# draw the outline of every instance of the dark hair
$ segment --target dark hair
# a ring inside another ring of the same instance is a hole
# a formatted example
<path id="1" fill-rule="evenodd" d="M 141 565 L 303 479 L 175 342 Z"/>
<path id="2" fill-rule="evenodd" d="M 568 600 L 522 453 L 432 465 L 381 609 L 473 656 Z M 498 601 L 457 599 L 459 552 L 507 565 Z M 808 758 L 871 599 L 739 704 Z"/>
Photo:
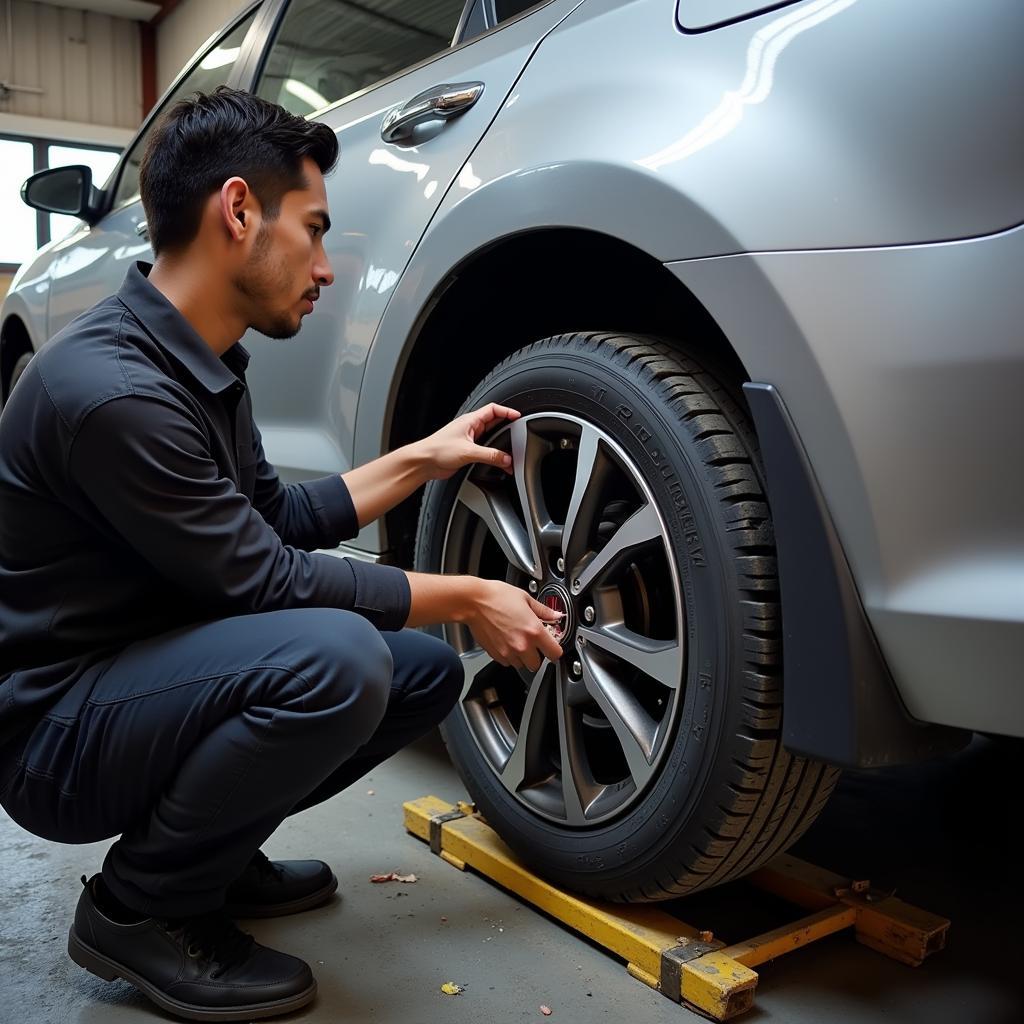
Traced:
<path id="1" fill-rule="evenodd" d="M 265 218 L 271 221 L 278 215 L 283 194 L 307 185 L 301 169 L 302 158 L 309 155 L 326 174 L 338 158 L 338 140 L 330 126 L 294 115 L 280 106 L 243 91 L 220 87 L 210 94 L 196 93 L 193 97 L 176 102 L 149 135 L 140 168 L 140 191 L 154 254 L 184 248 L 198 234 L 203 204 L 231 176 L 243 177 L 259 201 Z"/>

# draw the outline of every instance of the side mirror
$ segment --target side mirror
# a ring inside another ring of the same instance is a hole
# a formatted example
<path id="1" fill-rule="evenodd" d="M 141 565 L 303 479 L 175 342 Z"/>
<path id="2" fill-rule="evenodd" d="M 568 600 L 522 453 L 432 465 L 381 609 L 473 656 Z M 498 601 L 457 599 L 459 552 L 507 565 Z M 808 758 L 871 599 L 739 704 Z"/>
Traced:
<path id="1" fill-rule="evenodd" d="M 76 216 L 91 223 L 98 210 L 97 191 L 92 185 L 92 171 L 87 165 L 73 165 L 45 170 L 30 176 L 21 187 L 21 197 L 27 205 L 46 212 Z"/>

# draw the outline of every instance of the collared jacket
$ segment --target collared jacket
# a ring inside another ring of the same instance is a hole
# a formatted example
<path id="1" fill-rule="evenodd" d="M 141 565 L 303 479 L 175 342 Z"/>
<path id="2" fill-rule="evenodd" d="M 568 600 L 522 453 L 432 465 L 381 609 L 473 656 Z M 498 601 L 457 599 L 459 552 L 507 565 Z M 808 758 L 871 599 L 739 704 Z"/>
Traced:
<path id="1" fill-rule="evenodd" d="M 401 628 L 409 614 L 408 579 L 400 569 L 314 552 L 356 535 L 358 524 L 352 500 L 340 474 L 284 486 L 265 457 L 244 379 L 249 355 L 238 343 L 219 358 L 176 309 L 147 279 L 149 265 L 139 263 L 130 268 L 120 291 L 76 318 L 33 358 L 0 415 L 0 745 L 42 716 L 76 684 L 86 700 L 93 666 L 133 641 L 197 621 L 307 606 L 351 609 L 386 631 Z"/>

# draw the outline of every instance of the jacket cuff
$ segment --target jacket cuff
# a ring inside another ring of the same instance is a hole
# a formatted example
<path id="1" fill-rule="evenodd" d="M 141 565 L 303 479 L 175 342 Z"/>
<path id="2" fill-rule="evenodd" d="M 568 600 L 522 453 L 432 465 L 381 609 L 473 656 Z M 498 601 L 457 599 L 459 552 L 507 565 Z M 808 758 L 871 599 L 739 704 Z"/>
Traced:
<path id="1" fill-rule="evenodd" d="M 300 482 L 298 486 L 302 488 L 307 495 L 318 525 L 323 534 L 321 547 L 335 547 L 339 542 L 355 537 L 359 531 L 357 514 L 348 488 L 340 474 L 335 473 L 318 479 Z"/>
<path id="2" fill-rule="evenodd" d="M 397 567 L 363 561 L 355 558 L 346 557 L 355 578 L 355 593 L 353 609 L 383 631 L 396 631 L 402 629 L 408 619 L 411 607 L 411 590 L 406 573 Z"/>

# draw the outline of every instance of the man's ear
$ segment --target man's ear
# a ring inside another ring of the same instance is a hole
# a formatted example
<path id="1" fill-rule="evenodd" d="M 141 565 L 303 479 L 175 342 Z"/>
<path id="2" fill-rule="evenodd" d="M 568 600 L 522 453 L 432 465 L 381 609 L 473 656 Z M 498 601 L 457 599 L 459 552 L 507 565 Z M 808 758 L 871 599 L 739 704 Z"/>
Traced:
<path id="1" fill-rule="evenodd" d="M 252 215 L 255 198 L 243 178 L 235 176 L 227 180 L 220 189 L 219 202 L 220 216 L 225 228 L 232 239 L 239 242 L 243 241 L 250 232 L 255 219 Z"/>

